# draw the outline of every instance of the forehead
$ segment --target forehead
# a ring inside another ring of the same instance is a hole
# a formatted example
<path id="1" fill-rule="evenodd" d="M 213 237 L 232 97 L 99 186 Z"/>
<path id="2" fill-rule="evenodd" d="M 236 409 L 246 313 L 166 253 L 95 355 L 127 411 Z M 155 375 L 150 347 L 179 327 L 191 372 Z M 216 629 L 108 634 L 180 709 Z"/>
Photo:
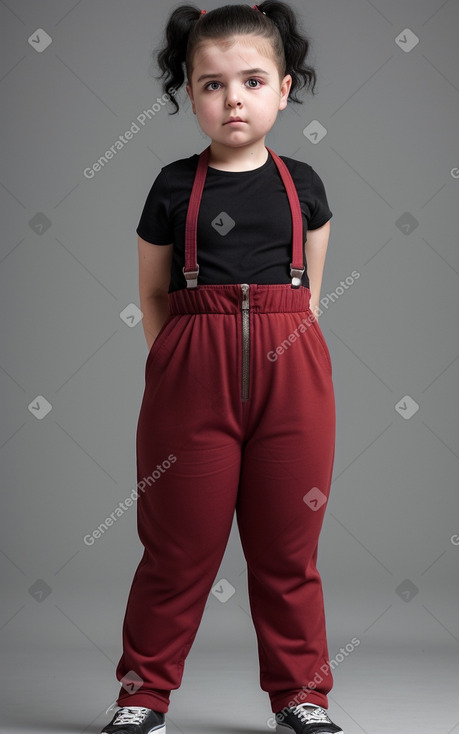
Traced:
<path id="1" fill-rule="evenodd" d="M 232 68 L 243 68 L 262 66 L 271 72 L 276 67 L 271 43 L 267 39 L 254 35 L 240 35 L 222 39 L 210 39 L 197 44 L 193 56 L 193 71 L 202 71 L 210 65 L 216 70 L 216 65 L 223 67 L 220 71 L 226 71 L 229 62 Z M 263 64 L 259 63 L 263 59 Z"/>

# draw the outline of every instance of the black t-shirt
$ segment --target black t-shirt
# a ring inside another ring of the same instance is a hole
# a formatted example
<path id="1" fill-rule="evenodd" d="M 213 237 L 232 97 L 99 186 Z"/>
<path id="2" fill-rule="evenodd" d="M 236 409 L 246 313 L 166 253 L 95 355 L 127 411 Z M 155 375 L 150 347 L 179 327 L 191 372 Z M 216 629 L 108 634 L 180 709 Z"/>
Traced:
<path id="1" fill-rule="evenodd" d="M 222 171 L 209 166 L 203 191 L 197 225 L 197 257 L 199 268 L 198 284 L 255 283 L 260 284 L 291 283 L 290 266 L 292 259 L 292 218 L 286 190 L 274 160 L 268 151 L 268 159 L 262 166 L 250 171 Z M 199 156 L 195 154 L 190 157 L 178 160 L 163 167 L 154 182 L 147 197 L 136 232 L 143 240 L 158 245 L 174 244 L 169 292 L 185 288 L 186 281 L 182 271 L 184 263 L 186 215 Z M 303 226 L 303 246 L 307 237 L 307 231 L 319 228 L 332 217 L 322 180 L 309 164 L 284 156 L 280 156 L 289 169 L 296 187 L 302 212 Z M 303 286 L 310 287 L 306 269 L 302 281 Z M 303 247 L 303 257 L 305 268 L 307 264 Z"/>

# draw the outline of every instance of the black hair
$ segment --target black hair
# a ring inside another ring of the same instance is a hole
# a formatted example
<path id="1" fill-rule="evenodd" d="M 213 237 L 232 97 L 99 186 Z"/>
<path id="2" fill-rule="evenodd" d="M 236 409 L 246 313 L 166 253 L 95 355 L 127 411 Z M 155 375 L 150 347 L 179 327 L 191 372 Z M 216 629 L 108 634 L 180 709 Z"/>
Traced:
<path id="1" fill-rule="evenodd" d="M 202 14 L 200 9 L 192 5 L 181 5 L 172 12 L 167 23 L 163 46 L 152 53 L 162 73 L 157 79 L 165 77 L 162 86 L 164 93 L 176 107 L 175 111 L 168 114 L 175 114 L 180 110 L 175 95 L 185 81 L 185 72 L 190 81 L 193 65 L 193 55 L 196 48 L 202 41 L 225 38 L 235 35 L 253 34 L 267 39 L 272 44 L 274 59 L 278 67 L 281 81 L 287 73 L 292 76 L 289 98 L 292 102 L 303 103 L 295 94 L 302 86 L 314 93 L 316 82 L 316 73 L 314 68 L 305 64 L 310 45 L 310 41 L 298 25 L 297 17 L 289 5 L 279 0 L 266 0 L 258 5 L 259 11 L 248 5 L 225 5 Z"/>

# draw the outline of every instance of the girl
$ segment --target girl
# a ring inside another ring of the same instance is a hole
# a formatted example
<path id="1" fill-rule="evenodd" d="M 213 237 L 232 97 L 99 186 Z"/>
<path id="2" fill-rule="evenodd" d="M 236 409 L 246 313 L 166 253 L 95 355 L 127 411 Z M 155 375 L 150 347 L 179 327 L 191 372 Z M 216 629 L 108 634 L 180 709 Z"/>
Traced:
<path id="1" fill-rule="evenodd" d="M 164 734 L 171 689 L 179 689 L 185 664 L 226 547 L 235 511 L 247 567 L 250 606 L 258 644 L 261 688 L 268 693 L 279 733 L 338 734 L 342 731 L 327 715 L 327 696 L 333 682 L 329 664 L 321 580 L 316 566 L 319 535 L 329 494 L 334 457 L 335 409 L 330 355 L 316 317 L 332 214 L 321 179 L 307 163 L 278 155 L 264 144 L 266 135 L 300 86 L 315 87 L 315 71 L 304 63 L 310 42 L 298 30 L 296 17 L 288 4 L 267 0 L 258 6 L 226 5 L 208 12 L 187 4 L 177 7 L 168 18 L 165 46 L 157 56 L 166 93 L 179 88 L 187 78 L 186 89 L 199 125 L 212 142 L 204 151 L 163 166 L 149 193 L 138 226 L 140 300 L 149 353 L 145 364 L 145 389 L 137 427 L 138 533 L 145 550 L 132 582 L 123 628 L 123 652 L 115 675 L 122 684 L 115 716 L 102 731 L 106 734 Z"/>

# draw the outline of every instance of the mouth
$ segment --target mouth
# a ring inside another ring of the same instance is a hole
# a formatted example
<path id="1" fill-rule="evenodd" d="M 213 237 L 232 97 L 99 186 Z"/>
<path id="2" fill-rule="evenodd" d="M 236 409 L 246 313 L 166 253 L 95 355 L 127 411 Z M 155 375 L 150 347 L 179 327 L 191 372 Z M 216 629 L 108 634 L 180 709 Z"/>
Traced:
<path id="1" fill-rule="evenodd" d="M 225 123 L 224 123 L 225 125 L 239 123 L 244 123 L 245 121 L 240 118 L 236 117 L 237 118 L 232 118 Z"/>

